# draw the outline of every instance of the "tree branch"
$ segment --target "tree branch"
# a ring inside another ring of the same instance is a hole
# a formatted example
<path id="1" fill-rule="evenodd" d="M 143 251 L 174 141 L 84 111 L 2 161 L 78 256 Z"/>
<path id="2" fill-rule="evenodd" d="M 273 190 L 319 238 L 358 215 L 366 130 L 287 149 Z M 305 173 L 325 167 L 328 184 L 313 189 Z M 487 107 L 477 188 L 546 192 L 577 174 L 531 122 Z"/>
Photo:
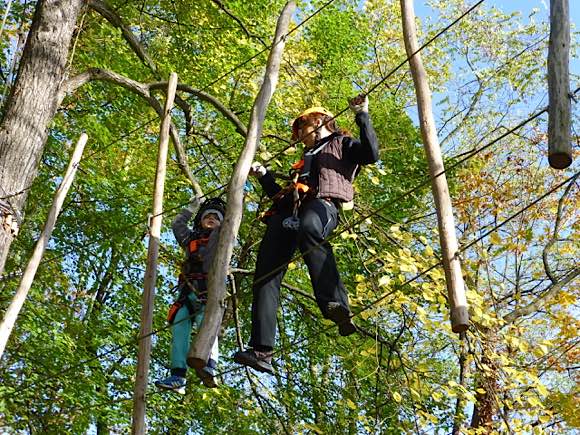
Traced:
<path id="1" fill-rule="evenodd" d="M 544 294 L 533 302 L 526 306 L 515 310 L 503 317 L 506 324 L 510 324 L 522 317 L 530 314 L 542 307 L 547 302 L 553 298 L 562 288 L 564 286 L 569 283 L 577 277 L 580 276 L 580 267 L 577 267 L 570 272 L 561 279 L 550 286 Z"/>
<path id="2" fill-rule="evenodd" d="M 188 85 L 179 83 L 177 89 L 195 96 L 196 97 L 201 100 L 209 103 L 215 107 L 225 117 L 233 123 L 236 128 L 236 131 L 245 138 L 247 134 L 247 130 L 245 126 L 236 115 L 215 97 L 203 91 L 194 88 Z M 164 89 L 167 87 L 167 82 L 156 82 L 149 85 L 149 90 Z"/>
<path id="3" fill-rule="evenodd" d="M 65 96 L 72 93 L 81 86 L 91 81 L 97 80 L 104 81 L 118 85 L 128 90 L 137 94 L 146 100 L 153 109 L 161 116 L 163 113 L 163 109 L 159 101 L 150 94 L 150 86 L 136 81 L 115 72 L 98 68 L 92 68 L 82 73 L 67 80 L 63 85 L 59 94 L 57 104 L 60 105 Z M 179 133 L 173 122 L 170 126 L 170 134 L 174 145 L 179 166 L 192 185 L 196 193 L 201 196 L 203 192 L 195 177 L 193 177 L 192 172 L 187 162 L 187 157 L 179 136 Z"/>
<path id="4" fill-rule="evenodd" d="M 155 76 L 160 75 L 153 60 L 149 56 L 141 44 L 130 29 L 123 23 L 121 19 L 115 11 L 111 9 L 109 5 L 105 2 L 100 0 L 88 0 L 87 2 L 88 6 L 105 18 L 111 24 L 115 27 L 121 30 L 123 36 L 137 55 L 146 66 L 153 72 Z"/>
<path id="5" fill-rule="evenodd" d="M 548 242 L 544 248 L 542 254 L 543 263 L 546 274 L 551 281 L 556 285 L 557 281 L 549 264 L 548 257 L 548 253 L 551 248 L 558 240 L 558 234 L 560 227 L 564 203 L 571 189 L 575 185 L 574 181 L 580 174 L 576 174 L 566 188 L 564 192 L 558 202 L 558 206 L 554 228 L 552 238 Z"/>

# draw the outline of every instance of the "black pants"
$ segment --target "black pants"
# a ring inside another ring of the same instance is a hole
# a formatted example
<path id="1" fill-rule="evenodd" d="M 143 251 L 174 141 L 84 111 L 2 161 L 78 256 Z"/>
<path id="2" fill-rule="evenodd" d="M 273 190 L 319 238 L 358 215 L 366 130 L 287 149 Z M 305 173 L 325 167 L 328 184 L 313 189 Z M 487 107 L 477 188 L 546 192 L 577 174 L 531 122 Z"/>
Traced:
<path id="1" fill-rule="evenodd" d="M 308 268 L 317 303 L 325 318 L 328 302 L 337 302 L 348 308 L 348 298 L 344 285 L 340 279 L 331 245 L 325 240 L 338 225 L 338 210 L 332 202 L 321 199 L 312 199 L 302 205 L 299 212 L 300 226 L 298 231 L 283 229 L 282 222 L 291 213 L 278 213 L 269 218 L 267 229 L 260 245 L 254 278 L 253 289 L 252 320 L 252 335 L 249 345 L 259 350 L 271 350 L 275 342 L 277 309 L 279 304 L 280 286 L 288 264 L 298 246 Z"/>

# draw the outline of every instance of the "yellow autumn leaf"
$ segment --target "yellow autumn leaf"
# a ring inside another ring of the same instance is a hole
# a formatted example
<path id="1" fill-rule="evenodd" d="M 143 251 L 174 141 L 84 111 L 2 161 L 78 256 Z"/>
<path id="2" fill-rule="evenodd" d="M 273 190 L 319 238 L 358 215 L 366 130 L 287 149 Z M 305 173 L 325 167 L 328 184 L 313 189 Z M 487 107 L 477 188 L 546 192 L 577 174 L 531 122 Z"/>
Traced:
<path id="1" fill-rule="evenodd" d="M 538 383 L 536 387 L 536 388 L 538 392 L 542 397 L 546 397 L 549 393 L 547 389 L 542 383 Z"/>
<path id="2" fill-rule="evenodd" d="M 379 286 L 386 286 L 390 284 L 391 280 L 389 276 L 385 275 L 384 275 L 380 277 L 378 282 Z"/>
<path id="3" fill-rule="evenodd" d="M 398 392 L 394 392 L 392 395 L 394 400 L 398 403 L 400 403 L 402 401 L 402 397 L 401 396 Z"/>
<path id="4" fill-rule="evenodd" d="M 432 400 L 438 401 L 442 399 L 442 394 L 438 392 L 433 392 L 431 395 L 431 397 L 434 399 Z"/>
<path id="5" fill-rule="evenodd" d="M 309 429 L 313 431 L 318 434 L 323 434 L 323 431 L 315 425 L 307 423 L 304 423 L 303 426 L 305 429 Z"/>
<path id="6" fill-rule="evenodd" d="M 551 419 L 551 417 L 547 415 L 542 415 L 538 417 L 538 420 L 543 424 L 548 423 Z"/>
<path id="7" fill-rule="evenodd" d="M 535 397 L 534 396 L 528 396 L 526 400 L 531 406 L 538 407 L 542 407 L 543 409 L 543 404 Z"/>
<path id="8" fill-rule="evenodd" d="M 291 270 L 297 269 L 295 268 L 297 267 L 295 262 L 290 262 L 288 265 L 288 269 Z"/>
<path id="9" fill-rule="evenodd" d="M 375 176 L 373 176 L 372 178 L 371 176 L 371 181 L 374 185 L 378 185 L 380 182 L 379 178 Z"/>

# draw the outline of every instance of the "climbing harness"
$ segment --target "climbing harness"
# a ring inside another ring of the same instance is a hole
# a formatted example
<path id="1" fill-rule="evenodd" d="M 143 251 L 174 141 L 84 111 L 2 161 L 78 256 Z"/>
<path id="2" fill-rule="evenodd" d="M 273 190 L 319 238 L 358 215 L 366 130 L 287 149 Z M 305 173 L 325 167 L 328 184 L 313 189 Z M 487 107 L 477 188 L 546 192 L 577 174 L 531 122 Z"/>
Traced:
<path id="1" fill-rule="evenodd" d="M 167 320 L 169 324 L 173 324 L 178 311 L 184 306 L 188 309 L 189 314 L 192 315 L 197 312 L 205 302 L 207 290 L 206 284 L 207 274 L 199 273 L 186 274 L 180 273 L 178 280 L 178 285 L 173 289 L 179 289 L 179 295 L 177 299 L 170 307 L 167 314 Z M 199 300 L 193 303 L 188 296 L 193 292 Z"/>
<path id="2" fill-rule="evenodd" d="M 289 230 L 298 231 L 300 223 L 300 218 L 299 220 L 298 214 L 301 203 L 301 193 L 305 194 L 309 191 L 309 186 L 303 183 L 298 182 L 301 173 L 297 171 L 294 175 L 292 186 L 293 186 L 293 211 L 292 216 L 285 218 L 282 223 L 282 227 Z M 299 163 L 304 163 L 303 159 Z"/>
<path id="3" fill-rule="evenodd" d="M 292 165 L 293 177 L 293 181 L 291 185 L 293 188 L 293 212 L 291 216 L 283 220 L 282 225 L 284 228 L 297 231 L 299 229 L 300 221 L 298 215 L 301 204 L 303 199 L 310 190 L 308 183 L 311 175 L 311 171 L 316 157 L 331 141 L 335 134 L 333 134 L 324 139 L 324 141 L 316 147 L 306 152 L 303 159 Z"/>

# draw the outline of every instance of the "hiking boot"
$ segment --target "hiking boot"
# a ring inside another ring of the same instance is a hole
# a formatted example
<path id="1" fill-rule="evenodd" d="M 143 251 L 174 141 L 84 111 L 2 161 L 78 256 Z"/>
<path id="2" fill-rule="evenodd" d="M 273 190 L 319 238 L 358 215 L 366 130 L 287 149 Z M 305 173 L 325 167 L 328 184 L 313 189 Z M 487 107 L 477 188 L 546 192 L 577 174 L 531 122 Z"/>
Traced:
<path id="1" fill-rule="evenodd" d="M 170 390 L 179 394 L 185 394 L 186 379 L 182 377 L 174 375 L 172 375 L 167 378 L 156 382 L 155 383 L 156 386 L 161 389 Z"/>
<path id="2" fill-rule="evenodd" d="M 195 370 L 197 375 L 201 380 L 204 386 L 211 388 L 215 388 L 219 386 L 215 378 L 215 368 L 217 364 L 214 360 L 210 359 L 208 363 L 204 368 L 200 369 L 196 368 Z"/>
<path id="3" fill-rule="evenodd" d="M 257 351 L 252 349 L 248 349 L 245 351 L 239 351 L 235 353 L 234 357 L 234 361 L 240 364 L 253 368 L 254 370 L 271 374 L 275 374 L 271 363 L 273 352 L 271 351 Z"/>
<path id="4" fill-rule="evenodd" d="M 336 302 L 329 302 L 327 306 L 327 310 L 326 317 L 338 325 L 339 333 L 342 336 L 348 336 L 356 332 L 356 327 L 352 322 L 350 316 L 351 314 L 348 308 L 344 307 L 340 303 Z"/>

